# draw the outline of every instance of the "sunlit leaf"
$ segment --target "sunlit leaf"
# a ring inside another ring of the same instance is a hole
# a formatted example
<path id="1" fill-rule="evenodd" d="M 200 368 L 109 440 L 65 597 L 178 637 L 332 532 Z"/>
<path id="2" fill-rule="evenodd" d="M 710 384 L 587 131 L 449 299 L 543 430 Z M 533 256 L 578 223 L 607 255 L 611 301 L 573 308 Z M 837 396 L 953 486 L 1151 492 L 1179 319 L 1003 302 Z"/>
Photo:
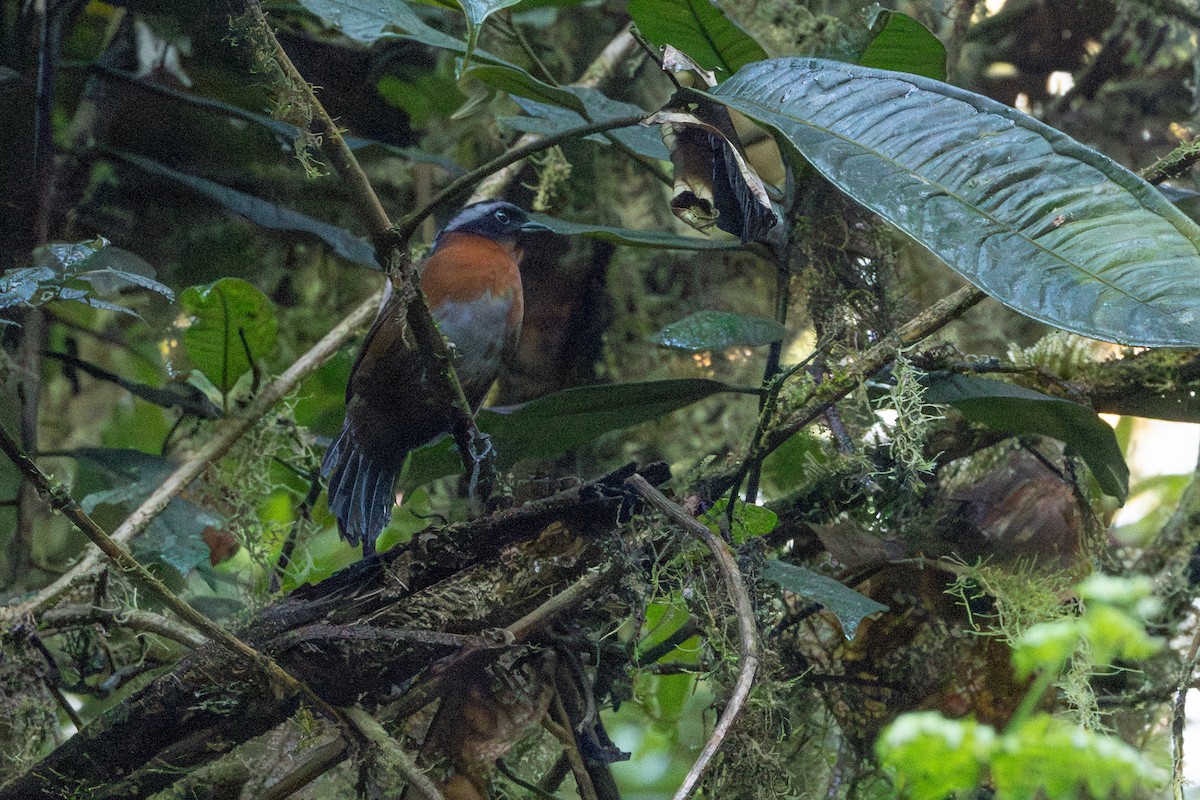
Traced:
<path id="1" fill-rule="evenodd" d="M 709 0 L 630 0 L 628 10 L 640 33 L 657 46 L 671 45 L 684 53 L 704 69 L 718 71 L 716 76 L 718 81 L 728 77 L 746 64 L 767 58 L 766 52 L 750 35 L 727 17 L 724 12 Z"/>
<path id="2" fill-rule="evenodd" d="M 277 347 L 277 323 L 274 310 L 268 298 L 248 282 L 237 278 L 224 278 L 205 286 L 189 288 L 182 293 L 180 301 L 191 322 L 184 331 L 183 339 L 190 360 L 221 392 L 228 392 L 242 375 L 252 367 L 251 357 L 256 360 L 272 355 Z"/>
<path id="3" fill-rule="evenodd" d="M 749 315 L 709 310 L 697 312 L 679 321 L 666 326 L 651 336 L 651 340 L 663 346 L 690 351 L 719 350 L 737 346 L 755 347 L 781 341 L 787 334 L 786 328 L 775 320 Z"/>
<path id="4" fill-rule="evenodd" d="M 847 639 L 853 639 L 862 620 L 873 614 L 888 610 L 889 607 L 867 597 L 837 581 L 805 568 L 774 560 L 768 560 L 762 572 L 763 577 L 773 581 L 786 590 L 797 594 L 826 608 L 838 618 Z"/>
<path id="5" fill-rule="evenodd" d="M 988 294 L 1034 319 L 1095 338 L 1147 346 L 1200 346 L 1200 229 L 1146 182 L 1098 153 L 1043 124 L 993 100 L 931 80 L 816 59 L 787 58 L 752 64 L 713 91 L 717 99 L 776 130 L 838 188 L 898 227 Z"/>
<path id="6" fill-rule="evenodd" d="M 734 507 L 733 524 L 729 534 L 735 544 L 742 544 L 751 539 L 769 534 L 778 525 L 778 516 L 771 509 L 737 500 Z M 701 519 L 714 533 L 722 533 L 721 527 L 726 517 L 728 505 L 728 497 L 723 497 L 715 503 Z"/>
<path id="7" fill-rule="evenodd" d="M 872 30 L 878 31 L 857 61 L 861 66 L 904 72 L 923 76 L 937 80 L 946 80 L 946 50 L 941 41 L 917 20 L 903 13 L 882 9 L 871 23 Z"/>

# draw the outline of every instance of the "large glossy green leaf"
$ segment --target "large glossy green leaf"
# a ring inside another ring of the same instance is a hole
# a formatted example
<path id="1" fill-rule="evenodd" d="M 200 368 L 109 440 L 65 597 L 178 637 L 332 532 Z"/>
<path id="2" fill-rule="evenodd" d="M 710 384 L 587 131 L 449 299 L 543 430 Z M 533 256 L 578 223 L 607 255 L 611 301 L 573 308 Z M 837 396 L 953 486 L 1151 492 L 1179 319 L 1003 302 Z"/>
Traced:
<path id="1" fill-rule="evenodd" d="M 699 379 L 675 379 L 658 381 L 578 387 L 561 391 L 508 410 L 481 410 L 476 417 L 479 427 L 491 436 L 497 456 L 497 467 L 504 470 L 522 459 L 554 456 L 585 444 L 605 433 L 649 421 L 718 393 L 726 392 L 757 393 L 756 389 L 746 389 L 711 380 Z M 459 472 L 462 466 L 452 442 L 447 438 L 413 451 L 404 480 L 406 486 L 415 486 Z"/>
<path id="2" fill-rule="evenodd" d="M 887 611 L 889 607 L 869 598 L 837 581 L 805 568 L 770 559 L 763 568 L 762 576 L 786 589 L 821 605 L 836 615 L 847 639 L 853 639 L 862 620 L 872 614 Z"/>
<path id="3" fill-rule="evenodd" d="M 698 312 L 665 327 L 651 336 L 651 340 L 662 346 L 692 351 L 718 350 L 736 346 L 759 346 L 780 341 L 786 336 L 786 328 L 775 320 L 756 316 L 710 310 Z"/>
<path id="4" fill-rule="evenodd" d="M 589 122 L 602 122 L 640 114 L 651 116 L 638 106 L 611 99 L 598 90 L 584 87 L 562 87 L 574 95 L 586 106 L 588 120 L 576 112 L 560 106 L 520 97 L 515 99 L 528 116 L 506 117 L 500 121 L 517 130 L 549 135 L 585 125 Z M 669 155 L 656 126 L 652 128 L 636 125 L 610 131 L 608 134 L 639 154 L 658 160 L 668 160 Z M 585 138 L 602 143 L 606 141 L 603 135 L 597 134 Z"/>
<path id="5" fill-rule="evenodd" d="M 910 73 L 938 80 L 946 80 L 946 50 L 940 40 L 916 19 L 902 13 L 881 9 L 870 25 L 878 32 L 859 58 L 857 63 L 869 67 Z"/>
<path id="6" fill-rule="evenodd" d="M 219 389 L 226 393 L 252 365 L 250 358 L 257 360 L 273 354 L 277 346 L 277 322 L 270 300 L 251 284 L 239 278 L 223 278 L 205 286 L 188 288 L 180 295 L 180 303 L 192 321 L 184 332 L 183 339 L 190 361 Z"/>
<path id="7" fill-rule="evenodd" d="M 716 99 L 778 131 L 804 158 L 843 191 L 902 230 L 988 294 L 1034 319 L 1095 338 L 1145 346 L 1200 346 L 1200 229 L 1148 184 L 1104 156 L 1029 117 L 989 99 L 932 80 L 817 59 L 788 58 L 752 64 L 713 91 Z"/>
<path id="8" fill-rule="evenodd" d="M 742 248 L 740 242 L 731 238 L 720 239 L 701 236 L 684 236 L 662 231 L 629 229 L 563 220 L 539 214 L 531 214 L 531 218 L 545 225 L 554 232 L 563 235 L 580 235 L 624 246 L 647 248 L 703 251 L 710 250 L 733 250 Z"/>
<path id="9" fill-rule="evenodd" d="M 1035 434 L 1047 436 L 1063 442 L 1088 465 L 1102 490 L 1123 503 L 1128 494 L 1129 472 L 1113 429 L 1086 406 L 1046 395 L 1010 383 L 973 376 L 932 372 L 926 379 L 927 385 L 924 397 L 928 402 L 953 406 L 969 420 L 995 430 L 1016 434 Z"/>
<path id="10" fill-rule="evenodd" d="M 749 34 L 725 16 L 724 12 L 709 0 L 630 0 L 628 10 L 640 33 L 657 46 L 671 45 L 684 53 L 704 69 L 716 71 L 718 81 L 729 77 L 744 65 L 767 58 L 766 52 Z"/>

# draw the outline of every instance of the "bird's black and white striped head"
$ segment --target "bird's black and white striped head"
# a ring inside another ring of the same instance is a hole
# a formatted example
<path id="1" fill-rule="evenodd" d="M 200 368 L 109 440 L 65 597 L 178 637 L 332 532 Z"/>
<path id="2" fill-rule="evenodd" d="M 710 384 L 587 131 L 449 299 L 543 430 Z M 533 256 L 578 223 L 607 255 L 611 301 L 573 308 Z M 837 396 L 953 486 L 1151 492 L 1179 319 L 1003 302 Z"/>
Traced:
<path id="1" fill-rule="evenodd" d="M 522 233 L 550 230 L 545 226 L 530 220 L 526 212 L 514 204 L 499 200 L 487 200 L 470 205 L 464 208 L 449 221 L 439 234 L 438 238 L 447 233 L 465 233 L 484 237 L 496 241 L 516 240 Z M 435 239 L 434 248 L 438 244 Z"/>

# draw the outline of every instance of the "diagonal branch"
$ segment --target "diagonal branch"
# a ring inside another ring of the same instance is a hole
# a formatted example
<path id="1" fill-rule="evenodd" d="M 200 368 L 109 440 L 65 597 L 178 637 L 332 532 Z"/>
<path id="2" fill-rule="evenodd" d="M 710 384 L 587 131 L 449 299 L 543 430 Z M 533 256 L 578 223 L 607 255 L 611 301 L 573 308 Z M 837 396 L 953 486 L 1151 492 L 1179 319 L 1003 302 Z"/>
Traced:
<path id="1" fill-rule="evenodd" d="M 25 478 L 50 505 L 65 516 L 101 550 L 121 571 L 144 587 L 191 627 L 237 656 L 253 664 L 267 676 L 275 690 L 282 694 L 303 696 L 309 703 L 336 723 L 344 724 L 340 713 L 317 695 L 310 687 L 291 676 L 271 657 L 253 648 L 202 614 L 174 593 L 102 529 L 76 502 L 64 488 L 52 484 L 48 477 L 21 448 L 4 427 L 0 425 L 0 447 Z"/>
<path id="2" fill-rule="evenodd" d="M 212 437 L 189 459 L 180 465 L 112 534 L 112 541 L 123 546 L 144 530 L 169 502 L 202 473 L 209 465 L 228 453 L 235 443 L 306 377 L 331 358 L 376 311 L 381 295 L 376 292 L 352 311 L 322 339 L 261 391 L 242 414 L 224 419 L 216 429 Z M 10 608 L 11 615 L 18 619 L 30 616 L 35 618 L 93 572 L 101 560 L 100 552 L 92 550 L 71 569 L 28 601 Z"/>

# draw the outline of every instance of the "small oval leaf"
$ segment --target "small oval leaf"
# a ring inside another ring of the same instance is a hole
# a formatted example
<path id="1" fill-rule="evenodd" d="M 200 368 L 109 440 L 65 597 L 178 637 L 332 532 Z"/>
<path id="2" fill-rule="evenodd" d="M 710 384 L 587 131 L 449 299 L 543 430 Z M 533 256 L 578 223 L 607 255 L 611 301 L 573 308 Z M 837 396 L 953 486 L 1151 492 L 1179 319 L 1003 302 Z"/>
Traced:
<path id="1" fill-rule="evenodd" d="M 695 313 L 682 320 L 668 325 L 649 338 L 661 346 L 690 351 L 719 350 L 737 346 L 755 347 L 782 341 L 787 332 L 784 326 L 772 319 L 729 312 L 707 310 Z"/>
<path id="2" fill-rule="evenodd" d="M 768 560 L 762 571 L 762 576 L 780 585 L 785 590 L 793 592 L 821 605 L 836 615 L 847 639 L 853 639 L 862 620 L 872 614 L 887 611 L 889 607 L 867 597 L 837 581 L 807 569 L 775 560 Z"/>

